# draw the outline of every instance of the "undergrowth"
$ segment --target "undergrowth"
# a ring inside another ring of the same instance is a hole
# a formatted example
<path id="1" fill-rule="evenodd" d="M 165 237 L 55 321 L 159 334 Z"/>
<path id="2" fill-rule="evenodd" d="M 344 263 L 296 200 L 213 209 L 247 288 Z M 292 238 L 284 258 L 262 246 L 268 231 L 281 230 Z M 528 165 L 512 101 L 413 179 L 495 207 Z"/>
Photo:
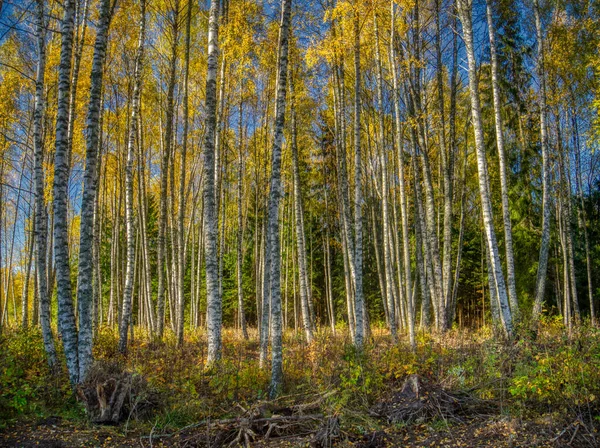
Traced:
<path id="1" fill-rule="evenodd" d="M 559 323 L 550 319 L 542 325 L 535 338 L 524 332 L 509 343 L 496 338 L 488 327 L 475 332 L 455 329 L 443 335 L 419 333 L 416 351 L 412 352 L 405 340 L 393 346 L 385 329 L 375 328 L 364 350 L 359 353 L 352 346 L 346 332 L 339 328 L 335 336 L 329 329 L 321 329 L 312 345 L 307 345 L 298 334 L 288 331 L 284 338 L 284 362 L 285 382 L 281 404 L 310 402 L 320 397 L 319 406 L 325 414 L 339 416 L 344 423 L 358 430 L 377 428 L 378 423 L 367 411 L 376 401 L 399 389 L 408 375 L 419 375 L 423 380 L 452 391 L 466 392 L 481 399 L 493 401 L 505 414 L 534 416 L 549 412 L 567 412 L 574 407 L 598 420 L 600 393 L 600 330 L 582 325 L 569 337 Z M 223 332 L 223 360 L 209 370 L 205 370 L 206 345 L 205 332 L 200 329 L 187 332 L 184 346 L 177 349 L 174 335 L 168 334 L 163 342 L 156 342 L 137 328 L 127 358 L 116 352 L 118 336 L 115 330 L 103 327 L 96 337 L 94 353 L 96 359 L 115 361 L 146 379 L 148 386 L 159 399 L 159 404 L 144 421 L 128 422 L 162 431 L 172 430 L 209 418 L 227 418 L 235 414 L 234 409 L 247 409 L 267 397 L 270 369 L 259 369 L 257 334 L 251 330 L 249 340 L 244 340 L 237 331 L 229 329 Z M 55 415 L 72 420 L 85 420 L 84 412 L 69 385 L 65 370 L 52 376 L 46 364 L 40 330 L 34 328 L 27 330 L 7 330 L 0 339 L 0 426 L 19 420 Z"/>

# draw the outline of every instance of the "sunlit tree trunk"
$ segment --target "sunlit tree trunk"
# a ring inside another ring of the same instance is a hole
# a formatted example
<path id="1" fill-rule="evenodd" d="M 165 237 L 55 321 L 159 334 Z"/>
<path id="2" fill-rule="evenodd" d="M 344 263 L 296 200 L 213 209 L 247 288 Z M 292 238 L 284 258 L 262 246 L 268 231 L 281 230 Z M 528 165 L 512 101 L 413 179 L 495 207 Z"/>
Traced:
<path id="1" fill-rule="evenodd" d="M 496 137 L 496 144 L 498 152 L 501 189 L 502 211 L 504 228 L 508 292 L 511 310 L 514 319 L 519 320 L 519 308 L 516 290 L 512 236 L 512 229 L 508 196 L 508 186 L 506 153 L 504 145 L 503 123 L 501 113 L 501 104 L 500 89 L 498 75 L 498 62 L 496 46 L 496 39 L 491 0 L 486 0 L 486 14 L 488 27 L 490 47 L 493 100 Z"/>
<path id="2" fill-rule="evenodd" d="M 179 35 L 179 0 L 176 0 L 173 6 L 171 22 L 171 51 L 169 64 L 166 105 L 164 142 L 161 163 L 161 172 L 159 200 L 159 215 L 157 247 L 158 288 L 157 299 L 157 338 L 162 339 L 164 330 L 165 318 L 165 292 L 168 283 L 166 266 L 168 256 L 166 247 L 168 211 L 168 180 L 173 142 L 174 95 L 176 80 L 177 59 Z"/>
<path id="3" fill-rule="evenodd" d="M 306 256 L 306 246 L 304 228 L 304 216 L 298 162 L 297 123 L 296 103 L 293 74 L 290 72 L 289 76 L 291 100 L 291 143 L 292 163 L 293 185 L 294 205 L 295 221 L 296 239 L 298 258 L 299 287 L 303 326 L 307 342 L 311 343 L 314 337 L 312 317 L 310 312 L 309 305 L 310 296 L 309 291 L 310 286 L 308 280 Z"/>
<path id="4" fill-rule="evenodd" d="M 240 90 L 239 118 L 238 129 L 238 136 L 239 140 L 238 145 L 238 155 L 237 198 L 237 228 L 236 263 L 238 310 L 238 323 L 243 335 L 244 339 L 248 339 L 248 335 L 244 304 L 243 281 L 243 247 L 244 231 L 243 212 L 242 208 L 243 204 L 243 184 L 244 162 L 243 113 L 243 83 L 241 83 Z"/>
<path id="5" fill-rule="evenodd" d="M 128 328 L 131 323 L 132 301 L 134 277 L 135 252 L 133 190 L 134 185 L 134 163 L 135 145 L 138 134 L 140 97 L 141 93 L 141 77 L 144 49 L 145 27 L 146 22 L 145 13 L 145 0 L 140 0 L 140 21 L 138 43 L 135 60 L 134 73 L 134 87 L 131 105 L 131 116 L 127 147 L 125 203 L 127 251 L 126 268 L 126 275 L 122 307 L 122 317 L 119 332 L 119 350 L 122 354 L 127 352 L 127 346 Z"/>
<path id="6" fill-rule="evenodd" d="M 188 141 L 189 123 L 189 75 L 190 53 L 191 26 L 192 8 L 192 0 L 188 0 L 188 5 L 186 17 L 186 34 L 184 63 L 183 96 L 183 140 L 181 156 L 179 198 L 178 233 L 178 288 L 177 296 L 178 300 L 177 336 L 178 346 L 183 345 L 184 327 L 185 297 L 184 283 L 186 267 L 185 246 L 185 187 L 186 172 L 189 171 L 186 162 Z"/>
<path id="7" fill-rule="evenodd" d="M 108 0 L 102 0 L 99 7 L 99 18 L 92 65 L 90 88 L 90 97 L 86 122 L 86 163 L 84 177 L 83 194 L 81 204 L 79 262 L 77 296 L 79 327 L 79 380 L 83 381 L 92 362 L 93 326 L 92 328 L 93 284 L 93 252 L 94 210 L 96 201 L 99 121 L 104 70 L 104 64 L 108 42 L 108 32 L 115 2 Z"/>
<path id="8" fill-rule="evenodd" d="M 407 203 L 404 158 L 404 152 L 401 121 L 400 96 L 398 79 L 399 75 L 396 47 L 395 12 L 394 2 L 391 0 L 391 12 L 392 20 L 390 42 L 390 63 L 392 71 L 392 78 L 394 110 L 394 119 L 396 138 L 396 148 L 398 160 L 398 172 L 400 204 L 400 209 L 402 232 L 402 243 L 404 275 L 403 279 L 404 283 L 409 334 L 409 340 L 411 347 L 415 348 L 415 305 L 413 300 L 412 285 L 411 264 L 410 243 L 408 217 L 408 207 Z"/>
<path id="9" fill-rule="evenodd" d="M 219 1 L 211 0 L 210 6 L 208 32 L 208 63 L 205 94 L 206 120 L 203 152 L 204 160 L 204 186 L 203 190 L 204 204 L 204 234 L 207 298 L 207 320 L 208 348 L 207 365 L 213 364 L 221 358 L 221 344 L 222 304 L 219 292 L 217 249 L 217 223 L 218 219 L 215 201 L 215 166 L 214 162 L 215 152 L 216 113 L 217 89 L 218 41 L 219 21 Z"/>
<path id="10" fill-rule="evenodd" d="M 76 385 L 79 379 L 78 339 L 73 303 L 69 257 L 68 234 L 68 181 L 69 177 L 68 136 L 69 100 L 72 48 L 75 5 L 75 0 L 65 0 L 63 9 L 64 13 L 60 28 L 61 36 L 61 50 L 58 76 L 59 80 L 58 89 L 58 103 L 56 124 L 53 193 L 53 237 L 56 272 L 58 307 L 58 327 L 62 337 L 64 350 L 71 384 Z"/>
<path id="11" fill-rule="evenodd" d="M 362 232 L 362 172 L 361 149 L 361 122 L 360 124 L 361 111 L 360 88 L 361 84 L 360 79 L 361 75 L 360 64 L 360 17 L 358 7 L 355 1 L 355 6 L 353 22 L 354 44 L 353 48 L 355 81 L 354 88 L 354 133 L 355 167 L 354 222 L 354 233 L 355 237 L 354 246 L 354 263 L 355 273 L 354 277 L 355 317 L 354 343 L 357 348 L 361 349 L 363 345 L 365 334 L 365 309 L 363 293 L 363 278 L 362 273 L 363 255 Z M 349 234 L 346 238 L 350 238 Z"/>
<path id="12" fill-rule="evenodd" d="M 374 24 L 375 46 L 376 79 L 377 91 L 377 106 L 379 110 L 378 131 L 378 140 L 382 187 L 381 191 L 382 201 L 383 241 L 383 263 L 385 283 L 385 289 L 389 326 L 393 343 L 397 341 L 396 313 L 394 295 L 395 287 L 393 277 L 393 266 L 392 262 L 393 256 L 393 242 L 391 238 L 389 204 L 389 191 L 387 150 L 385 146 L 384 114 L 383 91 L 383 76 L 381 58 L 379 44 L 379 33 L 376 14 L 374 12 L 373 16 Z"/>
<path id="13" fill-rule="evenodd" d="M 285 119 L 287 84 L 289 39 L 291 30 L 291 0 L 282 0 L 281 24 L 279 33 L 276 101 L 274 135 L 272 154 L 271 175 L 268 210 L 267 237 L 270 241 L 270 250 L 265 254 L 269 261 L 271 316 L 271 381 L 269 394 L 272 399 L 278 395 L 282 387 L 283 377 L 282 338 L 281 294 L 280 281 L 280 263 L 279 204 L 282 196 L 281 175 L 281 157 Z"/>
<path id="14" fill-rule="evenodd" d="M 44 17 L 45 13 L 45 0 L 37 0 L 35 20 L 38 57 L 36 76 L 33 129 L 34 133 L 34 172 L 35 206 L 34 232 L 35 244 L 35 258 L 37 281 L 37 290 L 39 299 L 40 321 L 44 346 L 48 363 L 52 370 L 57 364 L 55 348 L 51 325 L 50 296 L 48 292 L 47 273 L 48 269 L 46 264 L 48 221 L 44 194 L 45 186 L 44 159 L 43 120 L 45 107 L 44 88 L 44 77 L 46 62 L 46 30 Z"/>
<path id="15" fill-rule="evenodd" d="M 487 247 L 489 251 L 490 261 L 489 265 L 490 289 L 495 288 L 497 295 L 504 332 L 507 337 L 511 337 L 513 332 L 512 317 L 507 295 L 506 286 L 502 269 L 493 221 L 492 206 L 490 196 L 488 170 L 485 150 L 478 82 L 474 52 L 472 20 L 472 0 L 458 0 L 458 10 L 460 19 L 462 23 L 463 33 L 468 62 L 469 87 L 470 91 L 472 118 L 474 131 L 482 214 Z"/>

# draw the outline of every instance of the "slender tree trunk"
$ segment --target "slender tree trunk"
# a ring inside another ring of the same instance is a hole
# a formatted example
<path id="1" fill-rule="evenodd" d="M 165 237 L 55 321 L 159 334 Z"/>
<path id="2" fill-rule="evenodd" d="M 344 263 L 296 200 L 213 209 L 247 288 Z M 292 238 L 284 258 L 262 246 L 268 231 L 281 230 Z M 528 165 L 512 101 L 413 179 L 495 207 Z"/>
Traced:
<path id="1" fill-rule="evenodd" d="M 312 318 L 309 307 L 309 288 L 307 271 L 306 252 L 306 247 L 304 227 L 304 217 L 302 195 L 300 181 L 299 162 L 297 136 L 298 131 L 297 126 L 296 101 L 293 73 L 290 72 L 289 76 L 291 100 L 291 142 L 292 164 L 294 208 L 297 251 L 298 255 L 299 287 L 303 326 L 307 342 L 311 343 L 314 339 Z"/>
<path id="2" fill-rule="evenodd" d="M 436 53 L 436 68 L 438 96 L 438 105 L 440 117 L 439 142 L 441 158 L 441 166 L 443 182 L 444 211 L 443 228 L 443 245 L 442 274 L 443 284 L 442 286 L 443 296 L 441 300 L 444 311 L 444 320 L 442 324 L 444 328 L 448 328 L 452 325 L 448 318 L 450 314 L 448 307 L 451 300 L 452 270 L 451 262 L 452 258 L 453 183 L 453 148 L 451 144 L 448 151 L 445 127 L 446 125 L 445 102 L 443 75 L 441 21 L 440 0 L 436 0 L 435 4 L 436 12 L 436 37 L 435 41 Z"/>
<path id="3" fill-rule="evenodd" d="M 219 291 L 217 249 L 217 223 L 218 219 L 215 201 L 215 148 L 217 85 L 218 46 L 219 16 L 219 1 L 211 0 L 209 16 L 208 37 L 208 64 L 206 81 L 205 100 L 206 113 L 205 138 L 203 150 L 204 162 L 204 187 L 203 191 L 204 203 L 204 234 L 207 296 L 208 365 L 213 364 L 221 358 L 221 347 L 222 303 Z"/>
<path id="4" fill-rule="evenodd" d="M 68 159 L 68 121 L 71 62 L 75 4 L 75 0 L 64 0 L 64 13 L 61 25 L 61 49 L 59 69 L 58 103 L 56 125 L 53 196 L 53 215 L 54 253 L 56 268 L 58 307 L 58 325 L 62 338 L 71 385 L 77 385 L 79 378 L 78 337 L 74 312 L 71 281 L 71 272 L 69 260 L 68 231 L 68 182 L 70 169 Z"/>
<path id="5" fill-rule="evenodd" d="M 169 67 L 169 76 L 167 90 L 166 118 L 163 151 L 161 163 L 161 173 L 158 236 L 157 243 L 158 247 L 157 254 L 158 283 L 157 306 L 157 338 L 162 339 L 164 331 L 165 317 L 165 293 L 167 281 L 166 275 L 167 253 L 166 243 L 167 233 L 167 209 L 168 195 L 167 188 L 173 141 L 174 94 L 176 79 L 177 53 L 179 38 L 179 0 L 175 0 L 171 25 L 172 29 L 171 53 Z"/>
<path id="6" fill-rule="evenodd" d="M 29 247 L 27 251 L 27 262 L 23 284 L 22 303 L 21 302 L 22 310 L 22 316 L 21 323 L 23 328 L 26 329 L 28 326 L 29 317 L 28 319 L 29 296 L 29 292 L 30 276 L 31 272 L 34 249 L 34 236 L 32 232 L 29 237 Z M 33 213 L 33 221 L 35 221 L 35 209 Z"/>
<path id="7" fill-rule="evenodd" d="M 184 283 L 186 267 L 184 226 L 185 220 L 185 181 L 187 169 L 186 162 L 188 140 L 189 120 L 189 70 L 190 50 L 191 28 L 192 6 L 192 0 L 188 0 L 188 7 L 186 16 L 186 37 L 184 63 L 184 75 L 183 114 L 183 142 L 181 156 L 180 176 L 178 230 L 178 265 L 179 269 L 178 276 L 178 307 L 177 334 L 178 346 L 183 345 L 184 327 L 184 316 L 185 308 Z"/>
<path id="8" fill-rule="evenodd" d="M 145 0 L 140 0 L 140 21 L 138 41 L 138 47 L 136 53 L 134 71 L 134 87 L 131 108 L 131 116 L 127 147 L 125 202 L 127 247 L 126 274 L 122 310 L 122 317 L 119 332 L 119 349 L 120 353 L 126 353 L 127 349 L 128 328 L 131 323 L 132 301 L 134 277 L 135 253 L 133 190 L 134 185 L 134 158 L 136 139 L 138 135 L 140 99 L 141 93 L 142 72 L 145 32 Z"/>
<path id="9" fill-rule="evenodd" d="M 81 203 L 79 263 L 77 295 L 79 327 L 79 344 L 78 348 L 79 366 L 79 381 L 84 381 L 88 370 L 92 362 L 93 329 L 92 323 L 93 289 L 93 253 L 94 210 L 96 201 L 99 122 L 105 58 L 108 42 L 108 32 L 115 2 L 108 0 L 103 0 L 100 4 L 99 19 L 94 51 L 91 75 L 90 98 L 86 123 L 86 163 L 84 177 L 83 195 Z"/>
<path id="10" fill-rule="evenodd" d="M 360 19 L 358 7 L 355 1 L 355 8 L 353 21 L 354 41 L 353 51 L 354 55 L 354 72 L 355 76 L 354 95 L 354 137 L 355 163 L 354 228 L 355 234 L 354 249 L 355 285 L 354 283 L 355 311 L 355 321 L 354 344 L 359 350 L 362 349 L 365 335 L 365 309 L 363 293 L 363 282 L 362 271 L 363 255 L 362 232 L 362 173 L 361 150 L 361 125 L 360 121 L 361 117 L 360 82 L 361 73 L 360 68 Z M 350 234 L 346 236 L 350 239 Z"/>
<path id="11" fill-rule="evenodd" d="M 379 46 L 379 33 L 376 13 L 373 14 L 374 26 L 377 98 L 378 116 L 379 116 L 378 125 L 378 142 L 381 173 L 382 190 L 381 191 L 382 198 L 383 244 L 383 263 L 385 283 L 385 289 L 390 331 L 393 343 L 397 342 L 396 312 L 395 307 L 394 293 L 395 287 L 393 279 L 392 248 L 393 243 L 390 238 L 389 193 L 389 188 L 387 168 L 388 163 L 387 156 L 387 150 L 385 144 L 383 89 L 383 76 L 381 58 Z"/>
<path id="12" fill-rule="evenodd" d="M 540 135 L 540 141 L 542 156 L 542 233 L 538 265 L 535 299 L 532 315 L 532 319 L 535 323 L 539 318 L 542 311 L 542 305 L 544 297 L 550 241 L 550 213 L 551 209 L 550 200 L 549 156 L 548 152 L 547 131 L 547 112 L 544 49 L 543 34 L 540 13 L 539 0 L 534 0 L 534 9 L 536 33 L 538 55 L 536 63 L 539 83 Z"/>
<path id="13" fill-rule="evenodd" d="M 512 337 L 512 316 L 508 300 L 506 287 L 501 265 L 494 227 L 491 201 L 490 197 L 488 171 L 485 150 L 478 82 L 474 52 L 472 21 L 472 0 L 458 0 L 458 10 L 463 29 L 463 39 L 465 43 L 468 62 L 469 85 L 471 100 L 471 104 L 479 180 L 479 186 L 483 219 L 486 241 L 490 259 L 489 267 L 490 289 L 495 288 L 498 299 L 504 332 L 507 337 Z"/>
<path id="14" fill-rule="evenodd" d="M 407 315 L 409 331 L 409 338 L 411 347 L 415 348 L 414 320 L 415 322 L 414 309 L 414 304 L 412 300 L 413 295 L 411 289 L 412 278 L 411 269 L 410 239 L 409 235 L 408 212 L 406 193 L 406 188 L 404 158 L 404 152 L 401 123 L 400 96 L 398 81 L 397 53 L 396 48 L 395 13 L 394 2 L 391 0 L 391 7 L 392 23 L 390 41 L 390 48 L 394 102 L 395 126 L 398 163 L 398 171 L 401 221 L 402 225 L 402 238 L 405 294 L 407 302 Z"/>
<path id="15" fill-rule="evenodd" d="M 491 0 L 486 0 L 486 12 L 490 44 L 492 83 L 496 139 L 496 144 L 498 152 L 500 177 L 503 221 L 504 227 L 508 293 L 512 315 L 515 320 L 518 320 L 520 315 L 516 290 L 512 236 L 512 229 L 510 215 L 510 210 L 508 196 L 508 186 L 506 154 L 504 144 L 503 125 L 501 113 L 501 103 L 499 82 L 498 75 L 498 66 L 495 30 Z"/>
<path id="16" fill-rule="evenodd" d="M 268 208 L 267 238 L 270 242 L 270 247 L 266 254 L 270 279 L 271 325 L 271 381 L 269 394 L 272 399 L 278 395 L 282 387 L 283 377 L 282 338 L 281 294 L 280 281 L 280 251 L 279 206 L 282 195 L 281 176 L 281 160 L 286 104 L 289 42 L 291 31 L 291 0 L 282 0 L 282 8 L 279 34 L 276 101 L 274 135 L 272 151 L 271 177 Z"/>
<path id="17" fill-rule="evenodd" d="M 77 0 L 75 7 L 75 22 L 73 31 L 75 42 L 74 41 L 73 67 L 71 77 L 71 82 L 69 99 L 68 142 L 68 156 L 69 166 L 71 166 L 73 139 L 76 117 L 76 111 L 78 84 L 83 51 L 85 42 L 88 20 L 89 4 L 90 0 L 84 0 L 83 11 L 79 20 L 79 16 L 81 1 Z M 81 24 L 81 34 L 79 34 L 79 27 Z"/>
<path id="18" fill-rule="evenodd" d="M 243 282 L 243 241 L 244 237 L 243 220 L 243 185 L 244 163 L 244 149 L 243 126 L 243 100 L 244 86 L 242 81 L 240 88 L 239 121 L 238 126 L 238 136 L 239 140 L 238 147 L 239 154 L 238 161 L 237 196 L 237 205 L 238 209 L 237 214 L 237 269 L 238 316 L 239 326 L 242 332 L 244 339 L 248 340 L 248 335 L 244 305 Z"/>
<path id="19" fill-rule="evenodd" d="M 586 261 L 586 266 L 588 293 L 588 298 L 590 306 L 590 315 L 592 327 L 596 325 L 595 309 L 593 293 L 592 268 L 592 262 L 590 252 L 590 246 L 587 225 L 587 217 L 584 200 L 584 196 L 582 184 L 582 180 L 578 123 L 577 117 L 574 110 L 572 113 L 572 130 L 575 154 L 576 172 L 576 180 L 578 200 L 578 217 L 579 227 L 583 230 Z"/>

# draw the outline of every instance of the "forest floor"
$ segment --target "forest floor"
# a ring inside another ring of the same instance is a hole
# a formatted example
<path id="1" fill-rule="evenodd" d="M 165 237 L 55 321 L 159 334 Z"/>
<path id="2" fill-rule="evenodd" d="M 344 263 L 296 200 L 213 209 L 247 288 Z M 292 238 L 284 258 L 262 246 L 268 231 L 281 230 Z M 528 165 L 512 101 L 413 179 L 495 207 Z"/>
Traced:
<path id="1" fill-rule="evenodd" d="M 137 332 L 127 359 L 116 353 L 117 334 L 107 329 L 99 333 L 95 346 L 96 376 L 90 389 L 72 393 L 64 372 L 51 376 L 45 364 L 39 331 L 7 331 L 0 340 L 0 446 L 37 447 L 103 446 L 108 447 L 200 447 L 241 446 L 270 447 L 522 447 L 600 447 L 600 330 L 583 326 L 568 336 L 557 321 L 546 322 L 536 337 L 526 334 L 509 343 L 499 340 L 488 328 L 477 331 L 454 330 L 442 336 L 419 334 L 417 352 L 411 352 L 405 340 L 393 346 L 384 329 L 375 329 L 368 345 L 360 355 L 354 351 L 343 328 L 334 335 L 323 328 L 312 345 L 304 343 L 300 334 L 286 332 L 284 350 L 286 383 L 280 399 L 266 400 L 269 371 L 258 369 L 256 333 L 247 342 L 234 330 L 225 330 L 223 362 L 208 371 L 204 367 L 206 344 L 203 330 L 192 331 L 181 348 L 177 348 L 172 334 L 159 344 Z M 115 382 L 114 378 L 133 378 L 117 424 L 92 424 L 93 406 L 83 407 L 83 396 Z"/>
<path id="2" fill-rule="evenodd" d="M 271 448 L 330 446 L 371 448 L 388 447 L 568 447 L 597 447 L 600 436 L 596 429 L 586 428 L 578 418 L 570 422 L 561 416 L 550 415 L 526 422 L 517 418 L 494 416 L 473 419 L 464 423 L 452 423 L 448 425 L 414 424 L 403 428 L 391 426 L 363 434 L 347 432 L 342 439 L 331 441 L 330 445 L 317 443 L 313 434 L 302 436 L 292 434 L 253 441 L 250 446 Z M 50 417 L 34 422 L 10 426 L 0 432 L 0 446 L 29 448 L 106 447 L 169 447 L 226 446 L 230 444 L 219 444 L 218 440 L 207 438 L 205 429 L 198 428 L 179 431 L 166 436 L 136 429 L 126 431 L 119 427 L 78 424 L 55 417 Z"/>

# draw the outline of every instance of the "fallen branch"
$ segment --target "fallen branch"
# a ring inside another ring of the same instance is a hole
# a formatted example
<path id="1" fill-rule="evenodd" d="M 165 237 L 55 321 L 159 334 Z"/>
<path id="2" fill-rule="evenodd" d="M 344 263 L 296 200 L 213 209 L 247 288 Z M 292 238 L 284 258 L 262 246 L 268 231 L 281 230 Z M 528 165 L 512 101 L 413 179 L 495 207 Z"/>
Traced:
<path id="1" fill-rule="evenodd" d="M 203 426 L 206 426 L 211 429 L 226 426 L 233 425 L 241 427 L 250 427 L 255 424 L 297 423 L 301 421 L 314 420 L 322 420 L 325 416 L 322 414 L 311 414 L 307 415 L 277 416 L 269 417 L 253 418 L 241 417 L 218 420 L 214 420 L 206 419 L 201 421 L 184 427 L 172 433 L 168 433 L 144 436 L 141 437 L 147 439 L 167 438 L 175 436 L 187 430 Z"/>

